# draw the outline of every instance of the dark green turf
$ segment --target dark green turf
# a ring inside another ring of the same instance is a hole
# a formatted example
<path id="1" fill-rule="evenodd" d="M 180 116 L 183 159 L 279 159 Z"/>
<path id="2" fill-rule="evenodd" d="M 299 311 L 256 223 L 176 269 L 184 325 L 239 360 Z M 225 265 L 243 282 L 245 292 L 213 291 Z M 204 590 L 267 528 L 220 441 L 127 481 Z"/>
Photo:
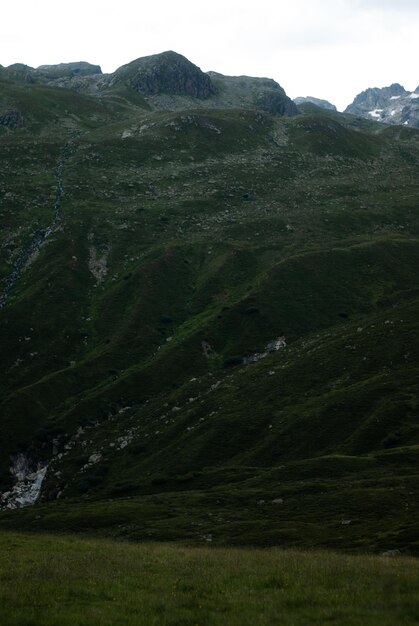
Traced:
<path id="1" fill-rule="evenodd" d="M 2 108 L 18 108 L 24 122 L 17 128 L 0 127 L 0 224 L 0 275 L 5 280 L 37 229 L 48 227 L 54 213 L 55 169 L 64 145 L 69 145 L 63 176 L 62 212 L 58 227 L 20 275 L 0 316 L 0 471 L 3 489 L 10 486 L 9 455 L 23 450 L 35 460 L 51 460 L 53 446 L 66 455 L 51 464 L 41 505 L 23 511 L 1 513 L 0 526 L 36 529 L 91 530 L 134 538 L 196 539 L 209 532 L 222 543 L 286 544 L 375 550 L 394 546 L 417 553 L 417 494 L 418 398 L 419 132 L 410 129 L 391 128 L 309 106 L 296 118 L 283 118 L 248 109 L 199 109 L 151 112 L 143 100 L 110 91 L 99 99 L 62 89 L 3 82 Z M 240 366 L 242 358 L 262 351 L 268 342 L 284 334 L 288 346 L 254 365 Z M 101 461 L 86 468 L 90 455 L 101 452 Z M 106 268 L 99 282 L 90 269 Z"/>

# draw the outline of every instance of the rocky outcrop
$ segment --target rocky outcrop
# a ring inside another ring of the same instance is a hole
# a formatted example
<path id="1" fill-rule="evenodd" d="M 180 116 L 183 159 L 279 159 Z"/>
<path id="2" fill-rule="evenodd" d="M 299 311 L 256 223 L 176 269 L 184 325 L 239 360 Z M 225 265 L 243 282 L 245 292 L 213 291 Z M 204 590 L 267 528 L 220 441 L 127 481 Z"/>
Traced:
<path id="1" fill-rule="evenodd" d="M 396 83 L 388 87 L 382 88 L 370 88 L 359 94 L 354 100 L 352 104 L 348 106 L 345 112 L 381 122 L 392 124 L 404 125 L 419 128 L 419 87 L 413 92 L 406 91 L 400 84 Z"/>
<path id="2" fill-rule="evenodd" d="M 298 97 L 294 99 L 294 103 L 298 106 L 302 104 L 309 103 L 315 104 L 317 106 L 329 110 L 337 111 L 336 106 L 332 104 L 328 101 L 323 99 L 316 98 L 311 96 L 305 97 Z"/>
<path id="3" fill-rule="evenodd" d="M 15 63 L 3 69 L 2 73 L 2 77 L 11 80 L 21 81 L 25 82 L 30 83 L 34 82 L 34 75 L 36 71 L 35 69 L 31 67 L 24 64 L 19 63 Z"/>
<path id="4" fill-rule="evenodd" d="M 254 363 L 261 360 L 265 358 L 270 354 L 279 350 L 287 346 L 286 339 L 284 336 L 282 336 L 268 343 L 265 347 L 264 351 L 260 353 L 254 353 L 250 354 L 243 358 L 241 362 L 246 365 Z"/>
<path id="5" fill-rule="evenodd" d="M 42 65 L 35 69 L 29 66 L 19 63 L 11 65 L 6 68 L 0 67 L 0 77 L 5 80 L 58 87 L 70 89 L 86 93 L 94 93 L 97 89 L 97 84 L 103 76 L 100 66 L 91 64 L 86 62 L 74 62 L 52 65 Z"/>
<path id="6" fill-rule="evenodd" d="M 13 129 L 22 126 L 23 120 L 21 113 L 16 109 L 10 109 L 0 114 L 0 125 L 8 127 Z"/>
<path id="7" fill-rule="evenodd" d="M 222 108 L 257 108 L 265 111 L 271 114 L 291 116 L 298 114 L 298 110 L 295 104 L 286 94 L 284 90 L 274 79 L 244 76 L 227 76 L 214 72 L 207 73 L 211 78 L 217 89 L 217 95 L 211 100 L 215 106 Z"/>
<path id="8" fill-rule="evenodd" d="M 284 93 L 277 91 L 273 91 L 260 95 L 256 102 L 258 108 L 259 108 L 271 114 L 285 116 L 293 116 L 298 114 L 298 109 L 294 102 Z"/>
<path id="9" fill-rule="evenodd" d="M 387 106 L 389 100 L 393 99 L 397 99 L 407 94 L 404 88 L 399 83 L 395 83 L 390 86 L 383 88 L 370 88 L 362 92 L 356 96 L 352 104 L 347 107 L 345 112 L 358 115 L 362 115 L 378 108 Z"/>
<path id="10" fill-rule="evenodd" d="M 14 486 L 11 490 L 0 495 L 0 509 L 15 509 L 33 505 L 38 499 L 40 495 L 42 486 L 47 470 L 47 465 L 40 463 L 34 463 L 27 457 L 22 452 L 12 457 L 12 463 L 10 470 L 15 482 Z"/>
<path id="11" fill-rule="evenodd" d="M 112 84 L 120 82 L 125 83 L 137 91 L 145 95 L 169 94 L 204 99 L 216 93 L 216 91 L 209 76 L 183 56 L 171 51 L 160 54 L 142 58 L 120 68 L 113 75 Z"/>

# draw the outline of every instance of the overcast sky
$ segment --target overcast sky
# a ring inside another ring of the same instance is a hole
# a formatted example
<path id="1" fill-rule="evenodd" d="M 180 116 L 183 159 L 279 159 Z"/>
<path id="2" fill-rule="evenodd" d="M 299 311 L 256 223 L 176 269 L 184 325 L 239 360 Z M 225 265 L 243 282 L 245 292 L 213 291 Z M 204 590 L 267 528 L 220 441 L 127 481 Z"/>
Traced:
<path id="1" fill-rule="evenodd" d="M 73 0 L 67 4 L 54 0 L 17 0 L 2 4 L 0 30 L 0 63 L 3 67 L 18 61 L 33 66 L 82 60 L 101 65 L 103 72 L 109 72 L 139 57 L 172 49 L 184 55 L 205 71 L 213 70 L 230 75 L 266 76 L 277 80 L 291 97 L 310 95 L 330 100 L 342 111 L 359 92 L 369 87 L 381 87 L 397 81 L 412 91 L 419 85 L 418 55 L 419 23 L 419 0 L 211 0 L 205 3 L 199 0 L 135 0 Z"/>

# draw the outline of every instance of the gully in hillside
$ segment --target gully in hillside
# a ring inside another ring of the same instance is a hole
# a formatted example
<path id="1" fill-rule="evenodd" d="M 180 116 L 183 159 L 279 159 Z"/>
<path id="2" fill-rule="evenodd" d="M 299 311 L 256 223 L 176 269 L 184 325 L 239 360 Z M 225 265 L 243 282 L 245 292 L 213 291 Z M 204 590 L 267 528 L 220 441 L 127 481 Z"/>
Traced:
<path id="1" fill-rule="evenodd" d="M 11 274 L 5 280 L 4 285 L 0 293 L 0 310 L 6 306 L 11 290 L 18 280 L 22 270 L 31 255 L 39 249 L 43 241 L 53 232 L 55 227 L 61 216 L 62 198 L 64 191 L 62 180 L 62 174 L 63 168 L 70 155 L 70 144 L 67 144 L 62 150 L 61 157 L 57 165 L 55 173 L 56 187 L 56 193 L 53 218 L 47 227 L 36 231 L 30 243 L 20 253 L 14 263 Z"/>

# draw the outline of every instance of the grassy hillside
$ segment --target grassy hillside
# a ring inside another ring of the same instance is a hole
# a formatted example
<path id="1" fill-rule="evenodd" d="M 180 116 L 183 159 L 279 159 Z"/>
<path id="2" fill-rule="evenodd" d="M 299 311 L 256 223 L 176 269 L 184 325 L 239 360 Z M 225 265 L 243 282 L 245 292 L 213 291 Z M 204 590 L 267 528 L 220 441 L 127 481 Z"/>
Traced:
<path id="1" fill-rule="evenodd" d="M 1 534 L 0 571 L 2 582 L 0 593 L 0 619 L 4 626 L 27 624 L 47 626 L 55 624 L 114 625 L 220 625 L 245 626 L 256 622 L 262 626 L 281 623 L 285 625 L 328 624 L 343 626 L 391 626 L 396 623 L 405 626 L 419 623 L 419 616 L 416 602 L 419 571 L 417 562 L 411 559 L 376 557 L 351 557 L 325 552 L 310 553 L 278 550 L 213 550 L 209 548 L 194 549 L 178 546 L 151 544 L 127 545 L 117 543 L 60 537 Z"/>
<path id="2" fill-rule="evenodd" d="M 110 91 L 95 98 L 58 88 L 5 83 L 3 109 L 20 111 L 20 124 L 0 126 L 1 190 L 0 278 L 16 277 L 0 315 L 0 482 L 3 492 L 11 487 L 10 456 L 23 451 L 33 464 L 50 463 L 39 506 L 0 514 L 0 526 L 11 527 L 98 531 L 132 538 L 201 539 L 210 533 L 216 542 L 341 547 L 352 550 L 397 548 L 416 553 L 418 416 L 418 293 L 419 240 L 418 195 L 419 133 L 408 128 L 391 128 L 307 105 L 298 117 L 285 118 L 246 108 L 149 111 L 143 100 Z M 253 358 L 280 336 L 287 346 L 259 360 Z M 53 223 L 58 185 L 62 185 L 59 220 Z"/>

